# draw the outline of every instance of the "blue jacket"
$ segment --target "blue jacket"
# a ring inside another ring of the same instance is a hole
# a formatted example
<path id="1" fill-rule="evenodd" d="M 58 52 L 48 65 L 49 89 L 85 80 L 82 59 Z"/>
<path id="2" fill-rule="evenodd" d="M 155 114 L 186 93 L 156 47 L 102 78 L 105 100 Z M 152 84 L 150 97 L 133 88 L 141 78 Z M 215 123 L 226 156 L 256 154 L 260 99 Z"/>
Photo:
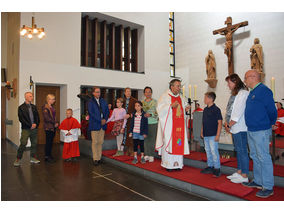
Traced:
<path id="1" fill-rule="evenodd" d="M 248 128 L 248 131 L 258 131 L 270 129 L 272 125 L 274 125 L 276 121 L 277 117 L 277 112 L 274 101 L 272 92 L 268 87 L 261 83 L 257 87 L 250 91 L 249 95 L 246 102 L 245 115 L 245 121 Z"/>
<path id="2" fill-rule="evenodd" d="M 146 112 L 142 111 L 142 115 L 140 116 L 142 116 L 140 126 L 140 135 L 148 135 L 148 119 L 149 118 L 145 117 L 145 113 Z M 134 125 L 135 113 L 136 113 L 135 111 L 132 115 L 130 127 L 130 133 L 133 133 Z"/>
<path id="3" fill-rule="evenodd" d="M 106 124 L 102 126 L 101 124 L 101 120 L 103 119 L 107 120 L 109 115 L 109 111 L 108 106 L 104 99 L 102 98 L 99 99 L 99 102 L 102 109 L 103 117 L 102 119 L 101 116 L 100 108 L 97 102 L 93 96 L 88 103 L 89 121 L 89 125 L 88 130 L 91 131 L 98 131 L 101 129 L 106 130 L 107 126 Z"/>

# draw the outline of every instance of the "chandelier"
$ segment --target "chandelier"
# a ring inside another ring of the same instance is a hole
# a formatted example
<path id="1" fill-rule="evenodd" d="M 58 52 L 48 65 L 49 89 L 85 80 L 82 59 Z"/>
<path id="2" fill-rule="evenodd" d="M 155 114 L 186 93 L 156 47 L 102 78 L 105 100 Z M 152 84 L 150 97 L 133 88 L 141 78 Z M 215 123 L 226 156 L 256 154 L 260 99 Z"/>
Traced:
<path id="1" fill-rule="evenodd" d="M 25 36 L 26 36 L 30 39 L 32 39 L 34 35 L 37 35 L 39 39 L 42 39 L 45 35 L 44 28 L 37 28 L 37 25 L 35 23 L 35 19 L 32 15 L 32 25 L 33 26 L 29 27 L 25 25 L 24 24 L 20 31 L 20 35 L 24 37 Z"/>

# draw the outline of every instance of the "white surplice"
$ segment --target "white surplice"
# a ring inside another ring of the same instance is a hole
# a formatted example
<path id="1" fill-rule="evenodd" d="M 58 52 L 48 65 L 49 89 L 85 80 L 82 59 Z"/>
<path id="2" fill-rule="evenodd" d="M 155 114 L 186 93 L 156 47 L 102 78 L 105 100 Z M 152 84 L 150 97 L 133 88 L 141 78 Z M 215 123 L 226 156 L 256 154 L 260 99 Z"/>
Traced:
<path id="1" fill-rule="evenodd" d="M 158 101 L 157 106 L 157 111 L 159 118 L 158 129 L 157 134 L 156 145 L 156 149 L 161 157 L 162 157 L 161 166 L 168 169 L 179 169 L 183 168 L 183 155 L 176 155 L 172 154 L 172 127 L 173 123 L 172 118 L 172 108 L 170 107 L 171 103 L 171 95 L 178 98 L 179 94 L 175 95 L 169 90 L 163 94 Z M 181 97 L 185 120 L 184 121 L 185 128 L 184 145 L 184 155 L 189 154 L 189 149 L 187 131 L 187 121 L 185 112 L 185 108 L 187 104 L 183 98 Z"/>
<path id="2" fill-rule="evenodd" d="M 60 130 L 61 133 L 64 139 L 63 140 L 64 143 L 70 143 L 76 141 L 78 141 L 78 138 L 80 129 L 78 128 L 74 129 L 69 130 L 71 131 L 65 130 Z M 66 135 L 69 131 L 71 134 L 72 135 Z"/>

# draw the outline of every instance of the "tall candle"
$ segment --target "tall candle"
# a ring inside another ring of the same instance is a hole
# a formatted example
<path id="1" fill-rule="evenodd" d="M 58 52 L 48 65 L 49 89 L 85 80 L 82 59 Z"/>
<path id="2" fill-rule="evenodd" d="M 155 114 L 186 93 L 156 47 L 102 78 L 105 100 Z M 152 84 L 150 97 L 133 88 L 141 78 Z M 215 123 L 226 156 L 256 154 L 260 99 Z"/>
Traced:
<path id="1" fill-rule="evenodd" d="M 189 85 L 189 98 L 191 98 L 191 85 Z"/>
<path id="2" fill-rule="evenodd" d="M 273 76 L 271 79 L 271 88 L 273 95 L 274 100 L 275 98 L 275 79 Z"/>
<path id="3" fill-rule="evenodd" d="M 183 98 L 185 98 L 185 86 L 183 86 L 182 91 L 183 95 L 182 93 Z"/>
<path id="4" fill-rule="evenodd" d="M 194 85 L 194 100 L 197 100 L 196 95 L 197 85 Z"/>

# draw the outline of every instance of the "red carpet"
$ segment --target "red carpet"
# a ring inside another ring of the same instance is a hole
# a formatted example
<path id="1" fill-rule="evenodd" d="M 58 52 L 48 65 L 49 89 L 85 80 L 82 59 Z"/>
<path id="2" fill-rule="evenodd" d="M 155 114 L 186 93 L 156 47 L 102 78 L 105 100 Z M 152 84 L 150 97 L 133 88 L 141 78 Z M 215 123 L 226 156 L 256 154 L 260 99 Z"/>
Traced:
<path id="1" fill-rule="evenodd" d="M 194 160 L 207 162 L 207 160 L 206 153 L 200 152 L 191 151 L 190 154 L 191 155 L 186 155 L 183 157 Z M 225 159 L 227 158 L 221 158 L 220 156 L 220 161 L 222 165 L 225 163 L 235 160 L 235 158 Z"/>
<path id="2" fill-rule="evenodd" d="M 197 152 L 191 151 L 191 154 L 183 157 L 193 160 L 202 161 L 206 162 L 207 160 L 206 153 L 201 152 Z M 237 159 L 234 157 L 229 158 L 231 159 L 225 159 L 220 157 L 221 165 L 237 168 Z M 284 177 L 284 166 L 278 165 L 274 165 L 274 175 L 277 176 Z M 249 165 L 249 169 L 251 172 L 253 168 L 253 164 L 252 160 L 250 160 Z"/>
<path id="3" fill-rule="evenodd" d="M 117 151 L 113 150 L 108 151 L 103 151 L 103 156 L 120 161 L 130 165 L 136 166 L 143 169 L 164 175 L 170 177 L 186 182 L 193 184 L 213 190 L 220 191 L 220 192 L 228 194 L 248 200 L 259 200 L 255 195 L 255 190 L 245 188 L 245 190 L 241 184 L 233 184 L 227 179 L 225 175 L 220 175 L 222 176 L 218 178 L 214 178 L 211 174 L 200 174 L 201 169 L 199 169 L 187 166 L 184 166 L 183 170 L 179 171 L 175 171 L 169 172 L 165 169 L 160 166 L 161 162 L 158 158 L 152 163 L 147 162 L 146 164 L 139 163 L 135 165 L 132 164 L 133 157 L 123 156 L 114 158 L 112 156 Z M 275 191 L 274 195 L 267 199 L 260 199 L 263 200 L 284 200 L 284 188 L 280 187 L 274 187 Z"/>
<path id="4" fill-rule="evenodd" d="M 240 184 L 235 184 L 230 181 L 227 181 L 217 186 L 216 187 L 217 190 L 221 192 L 235 196 L 242 197 L 242 198 L 249 194 L 254 190 L 251 188 L 246 187 Z"/>
<path id="5" fill-rule="evenodd" d="M 284 149 L 284 137 L 278 138 L 276 137 L 275 143 L 275 147 L 277 148 Z M 272 146 L 272 143 L 269 145 Z"/>

